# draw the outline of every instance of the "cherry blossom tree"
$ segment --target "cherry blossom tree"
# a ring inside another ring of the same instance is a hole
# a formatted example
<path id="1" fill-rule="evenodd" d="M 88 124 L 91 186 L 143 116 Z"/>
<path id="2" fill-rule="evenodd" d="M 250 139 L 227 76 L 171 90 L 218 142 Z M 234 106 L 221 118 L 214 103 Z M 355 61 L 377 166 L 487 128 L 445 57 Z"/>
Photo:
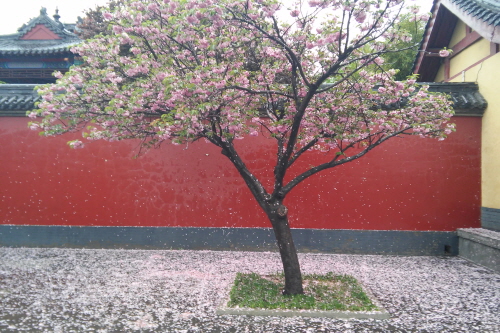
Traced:
<path id="1" fill-rule="evenodd" d="M 235 167 L 272 225 L 283 264 L 285 279 L 284 294 L 303 294 L 301 271 L 288 220 L 288 210 L 283 200 L 300 183 L 319 172 L 356 160 L 389 139 L 405 135 L 444 139 L 454 128 L 447 123 L 453 112 L 446 96 L 428 93 L 426 87 L 417 87 L 414 77 L 400 83 L 393 79 L 395 70 L 382 71 L 382 54 L 395 51 L 394 46 L 403 36 L 393 28 L 403 5 L 402 0 L 311 0 L 307 3 L 300 0 L 293 4 L 282 4 L 276 0 L 127 0 L 113 11 L 107 9 L 102 15 L 110 29 L 73 49 L 85 62 L 64 74 L 56 73 L 57 83 L 39 88 L 43 99 L 29 117 L 44 119 L 31 122 L 30 127 L 48 136 L 82 130 L 84 139 L 68 142 L 72 148 L 82 148 L 85 141 L 106 140 L 141 139 L 144 146 L 151 149 L 165 142 L 180 144 L 202 139 L 217 146 Z M 273 171 L 274 185 L 269 189 L 251 172 L 236 149 L 235 140 L 263 134 L 276 143 L 276 158 Z M 284 177 L 297 160 L 306 158 L 312 150 L 327 152 L 328 160 L 300 172 L 290 180 Z"/>
<path id="2" fill-rule="evenodd" d="M 118 8 L 124 4 L 118 0 L 109 0 L 106 6 L 97 6 L 93 9 L 89 9 L 85 11 L 85 15 L 84 19 L 80 20 L 77 25 L 76 34 L 82 39 L 89 39 L 94 37 L 99 34 L 104 34 L 108 32 L 108 28 L 109 26 L 107 20 L 103 16 L 103 12 L 110 11 L 118 10 Z"/>

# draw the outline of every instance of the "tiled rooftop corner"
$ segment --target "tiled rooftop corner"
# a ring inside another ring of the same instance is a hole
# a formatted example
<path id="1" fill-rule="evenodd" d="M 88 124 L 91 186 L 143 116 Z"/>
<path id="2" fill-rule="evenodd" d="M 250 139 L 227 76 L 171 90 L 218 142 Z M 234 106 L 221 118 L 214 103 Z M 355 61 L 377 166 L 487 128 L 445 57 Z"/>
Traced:
<path id="1" fill-rule="evenodd" d="M 35 90 L 36 84 L 0 84 L 0 117 L 5 116 L 9 117 L 16 116 L 25 116 L 27 111 L 35 108 L 35 104 L 40 98 Z"/>

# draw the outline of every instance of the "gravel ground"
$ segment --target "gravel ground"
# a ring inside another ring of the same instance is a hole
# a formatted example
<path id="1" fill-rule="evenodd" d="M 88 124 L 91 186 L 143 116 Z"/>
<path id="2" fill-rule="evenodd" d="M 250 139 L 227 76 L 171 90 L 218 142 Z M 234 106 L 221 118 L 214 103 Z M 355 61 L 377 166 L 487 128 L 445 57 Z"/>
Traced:
<path id="1" fill-rule="evenodd" d="M 482 332 L 500 333 L 500 275 L 457 257 L 415 257 L 309 254 L 300 254 L 303 273 L 324 273 L 329 271 L 351 274 L 369 288 L 391 315 L 390 320 L 346 320 L 318 318 L 247 316 L 216 316 L 215 310 L 225 297 L 236 272 L 274 273 L 281 269 L 278 253 L 260 252 L 96 250 L 0 248 L 0 332 L 234 332 Z"/>

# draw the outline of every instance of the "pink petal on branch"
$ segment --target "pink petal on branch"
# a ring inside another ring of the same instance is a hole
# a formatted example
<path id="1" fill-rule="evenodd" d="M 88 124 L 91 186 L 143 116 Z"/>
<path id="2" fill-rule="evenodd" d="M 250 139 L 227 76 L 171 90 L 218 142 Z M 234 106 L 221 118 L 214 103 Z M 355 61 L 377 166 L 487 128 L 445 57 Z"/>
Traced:
<path id="1" fill-rule="evenodd" d="M 446 50 L 440 50 L 439 52 L 439 56 L 442 57 L 448 57 L 450 55 L 450 51 Z"/>

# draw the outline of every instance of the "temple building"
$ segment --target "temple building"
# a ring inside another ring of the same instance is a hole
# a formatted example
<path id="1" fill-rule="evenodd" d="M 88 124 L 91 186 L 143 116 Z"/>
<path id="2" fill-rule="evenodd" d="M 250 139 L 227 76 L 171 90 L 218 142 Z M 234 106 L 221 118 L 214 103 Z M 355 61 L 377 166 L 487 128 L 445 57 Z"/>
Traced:
<path id="1" fill-rule="evenodd" d="M 64 73 L 74 64 L 78 63 L 78 58 L 69 50 L 81 41 L 75 33 L 76 24 L 68 24 L 62 23 L 57 9 L 53 18 L 49 17 L 45 8 L 41 8 L 39 15 L 19 28 L 17 33 L 0 36 L 0 83 L 5 83 L 0 85 L 0 116 L 24 116 L 27 110 L 34 108 L 34 102 L 38 100 L 38 96 L 34 88 L 39 84 L 55 82 L 55 77 L 51 74 L 56 70 Z"/>
<path id="2" fill-rule="evenodd" d="M 81 41 L 74 32 L 75 24 L 64 24 L 59 21 L 60 17 L 57 12 L 53 15 L 53 19 L 49 17 L 45 8 L 42 8 L 38 17 L 32 19 L 26 24 L 19 28 L 17 33 L 9 35 L 0 36 L 0 81 L 12 84 L 35 83 L 45 83 L 56 82 L 52 74 L 55 70 L 66 72 L 75 62 L 75 56 L 71 53 L 70 49 Z"/>

